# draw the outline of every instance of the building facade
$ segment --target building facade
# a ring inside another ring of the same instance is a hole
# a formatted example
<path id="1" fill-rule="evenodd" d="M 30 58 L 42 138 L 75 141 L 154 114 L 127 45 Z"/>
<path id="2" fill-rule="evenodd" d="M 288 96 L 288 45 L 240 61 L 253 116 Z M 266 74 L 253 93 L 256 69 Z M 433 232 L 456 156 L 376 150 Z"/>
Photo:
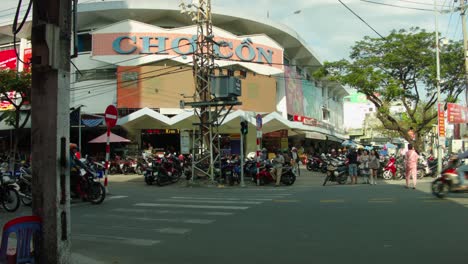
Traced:
<path id="1" fill-rule="evenodd" d="M 182 15 L 176 1 L 105 1 L 79 4 L 78 8 L 77 57 L 72 60 L 70 108 L 82 107 L 82 123 L 92 128 L 84 128 L 84 142 L 89 139 L 85 136 L 103 127 L 102 114 L 108 105 L 115 104 L 119 110 L 119 127 L 141 148 L 145 142 L 161 148 L 181 149 L 180 136 L 183 131 L 193 131 L 193 123 L 197 121 L 191 108 L 181 108 L 181 101 L 190 101 L 195 91 L 195 87 L 192 69 L 192 53 L 195 47 L 196 27 L 188 16 Z M 311 79 L 311 74 L 321 63 L 310 47 L 291 29 L 268 19 L 250 17 L 239 14 L 233 15 L 230 10 L 215 8 L 213 12 L 214 41 L 228 43 L 222 47 L 215 45 L 217 75 L 233 75 L 241 79 L 242 95 L 237 99 L 243 103 L 228 114 L 220 130 L 226 137 L 226 149 L 235 154 L 239 147 L 239 123 L 241 118 L 247 119 L 251 128 L 246 140 L 248 152 L 255 150 L 255 116 L 260 113 L 263 117 L 264 145 L 270 148 L 283 148 L 312 141 L 320 142 L 324 145 L 340 143 L 346 138 L 343 125 L 346 121 L 343 115 L 343 97 L 348 94 L 343 87 L 336 83 Z M 5 50 L 11 49 L 11 25 L 0 26 L 0 43 Z M 17 47 L 22 55 L 27 54 L 31 47 L 28 39 L 27 24 Z"/>

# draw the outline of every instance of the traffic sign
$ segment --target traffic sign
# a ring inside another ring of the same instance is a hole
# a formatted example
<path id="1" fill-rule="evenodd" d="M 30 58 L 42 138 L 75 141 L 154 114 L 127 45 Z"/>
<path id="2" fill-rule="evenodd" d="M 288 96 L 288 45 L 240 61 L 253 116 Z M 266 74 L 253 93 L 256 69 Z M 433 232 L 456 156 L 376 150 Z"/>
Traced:
<path id="1" fill-rule="evenodd" d="M 257 114 L 256 119 L 256 126 L 257 130 L 261 130 L 262 128 L 262 116 L 259 114 Z"/>
<path id="2" fill-rule="evenodd" d="M 105 115 L 105 120 L 106 124 L 109 129 L 114 127 L 116 125 L 118 117 L 118 113 L 117 109 L 114 105 L 110 105 L 106 108 Z"/>

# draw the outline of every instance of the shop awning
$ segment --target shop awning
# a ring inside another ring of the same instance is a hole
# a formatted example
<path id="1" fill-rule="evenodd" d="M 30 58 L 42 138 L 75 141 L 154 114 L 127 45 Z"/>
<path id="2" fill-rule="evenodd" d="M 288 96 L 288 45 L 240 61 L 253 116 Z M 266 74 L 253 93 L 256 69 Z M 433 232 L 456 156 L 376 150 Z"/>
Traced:
<path id="1" fill-rule="evenodd" d="M 127 128 L 136 129 L 162 128 L 171 128 L 171 122 L 170 118 L 151 109 L 147 108 L 142 109 L 123 117 L 119 119 L 117 124 Z"/>
<path id="2" fill-rule="evenodd" d="M 110 134 L 109 141 L 111 143 L 119 143 L 117 142 L 126 143 L 131 142 L 130 140 L 117 135 L 111 132 Z M 107 141 L 107 133 L 105 133 L 100 136 L 88 142 L 91 143 L 106 143 Z"/>

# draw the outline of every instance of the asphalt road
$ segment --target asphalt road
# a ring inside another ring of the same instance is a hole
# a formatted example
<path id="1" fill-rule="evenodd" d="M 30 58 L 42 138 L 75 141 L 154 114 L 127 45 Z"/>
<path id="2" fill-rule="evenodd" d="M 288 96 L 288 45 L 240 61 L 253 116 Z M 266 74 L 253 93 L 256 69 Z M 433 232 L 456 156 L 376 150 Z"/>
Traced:
<path id="1" fill-rule="evenodd" d="M 73 257 L 77 263 L 164 263 L 171 264 L 226 263 L 393 263 L 468 263 L 468 194 L 453 194 L 450 199 L 441 200 L 433 197 L 429 192 L 429 179 L 420 183 L 417 190 L 403 188 L 403 181 L 386 183 L 381 180 L 377 186 L 361 185 L 338 185 L 331 183 L 325 187 L 321 186 L 322 176 L 308 173 L 302 175 L 294 186 L 276 188 L 272 186 L 239 188 L 195 187 L 187 188 L 182 185 L 159 187 L 146 185 L 141 181 L 111 183 L 111 196 L 101 205 L 95 206 L 85 203 L 73 203 L 72 208 L 72 231 Z M 0 217 L 10 216 L 0 209 Z M 19 212 L 27 213 L 27 208 Z"/>

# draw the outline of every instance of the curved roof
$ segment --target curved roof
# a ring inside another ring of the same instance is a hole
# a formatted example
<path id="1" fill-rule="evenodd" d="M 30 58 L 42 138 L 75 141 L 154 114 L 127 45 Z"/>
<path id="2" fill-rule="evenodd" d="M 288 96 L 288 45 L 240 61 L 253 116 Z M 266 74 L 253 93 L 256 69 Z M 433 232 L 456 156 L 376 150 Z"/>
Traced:
<path id="1" fill-rule="evenodd" d="M 152 0 L 148 1 L 140 0 L 129 0 L 125 1 L 104 1 L 79 4 L 78 9 L 79 14 L 78 19 L 78 30 L 83 31 L 83 30 L 94 29 L 113 23 L 127 19 L 135 20 L 163 27 L 177 27 L 190 25 L 194 24 L 187 15 L 180 13 L 179 1 L 169 0 Z M 284 49 L 286 57 L 296 60 L 296 64 L 301 65 L 320 65 L 321 61 L 318 57 L 302 38 L 293 30 L 285 25 L 266 18 L 250 16 L 244 13 L 240 14 L 233 14 L 233 10 L 221 7 L 213 6 L 213 24 L 217 27 L 224 29 L 238 35 L 257 34 L 266 34 L 280 44 Z M 0 42 L 4 43 L 11 40 L 11 25 L 0 26 Z M 31 27 L 30 21 L 24 28 L 19 37 L 29 38 Z"/>

